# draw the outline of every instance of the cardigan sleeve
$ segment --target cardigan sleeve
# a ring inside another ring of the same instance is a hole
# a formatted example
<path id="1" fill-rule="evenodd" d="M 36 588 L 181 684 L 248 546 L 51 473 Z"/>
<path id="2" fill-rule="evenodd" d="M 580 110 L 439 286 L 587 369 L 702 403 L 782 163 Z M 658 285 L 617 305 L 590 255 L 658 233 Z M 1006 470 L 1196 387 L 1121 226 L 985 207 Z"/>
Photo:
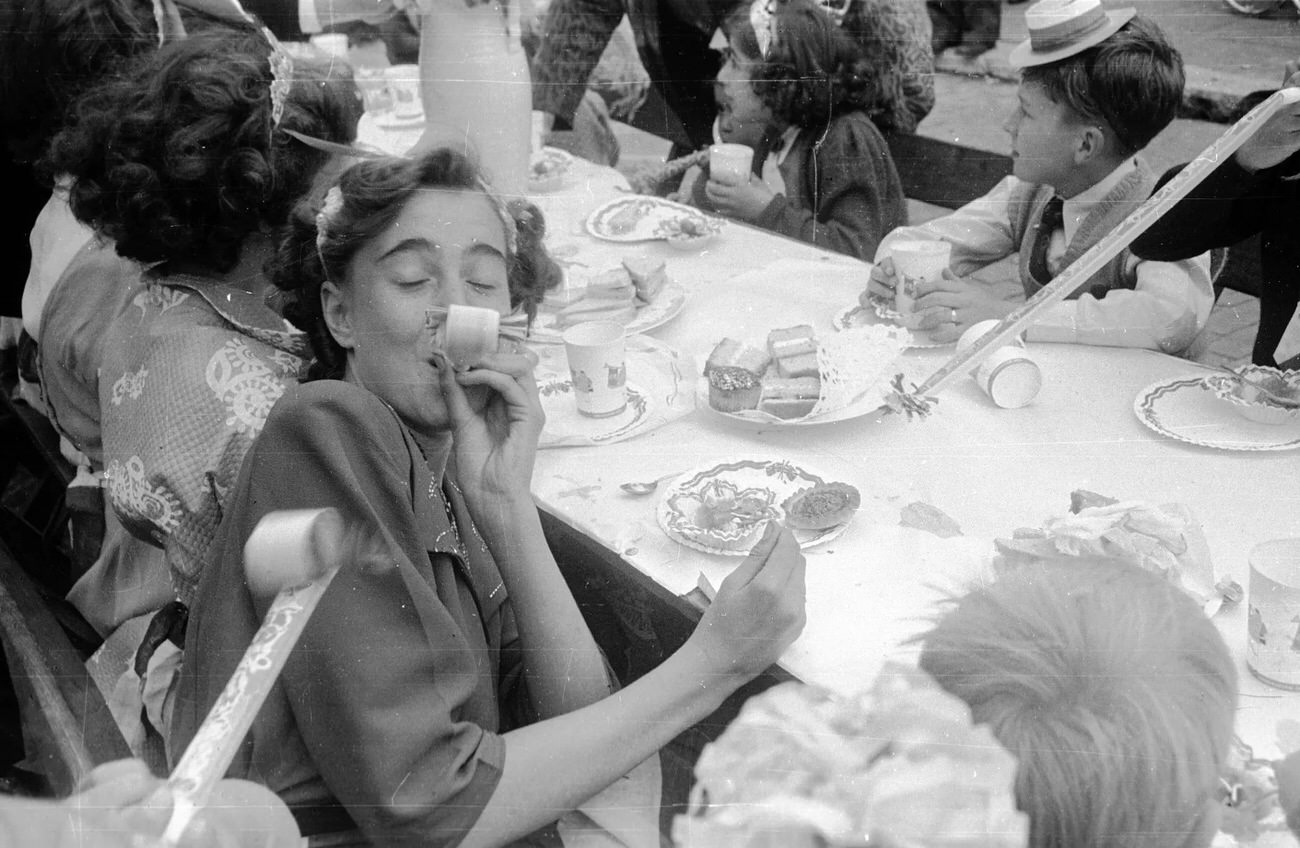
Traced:
<path id="1" fill-rule="evenodd" d="M 572 120 L 584 95 L 592 73 L 626 11 L 619 0 L 555 0 L 548 9 L 540 49 L 532 64 L 533 108 L 567 120 Z"/>
<path id="2" fill-rule="evenodd" d="M 754 222 L 760 227 L 867 261 L 873 256 L 880 241 L 887 232 L 906 222 L 906 207 L 900 181 L 884 139 L 867 118 L 859 113 L 842 116 L 834 120 L 824 140 L 814 146 L 810 155 L 812 209 L 800 207 L 783 195 L 776 196 Z"/>

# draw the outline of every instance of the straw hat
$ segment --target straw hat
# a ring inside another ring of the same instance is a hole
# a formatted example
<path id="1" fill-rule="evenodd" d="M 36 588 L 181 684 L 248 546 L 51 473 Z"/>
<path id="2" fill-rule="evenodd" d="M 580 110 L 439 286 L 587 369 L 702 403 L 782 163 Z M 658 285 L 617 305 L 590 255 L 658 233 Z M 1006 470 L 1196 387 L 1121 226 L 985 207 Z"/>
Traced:
<path id="1" fill-rule="evenodd" d="M 1030 37 L 1015 48 L 1008 59 L 1011 67 L 1022 68 L 1052 63 L 1075 55 L 1099 44 L 1116 32 L 1136 14 L 1136 10 L 1131 8 L 1109 11 L 1103 8 L 1098 0 L 1041 0 L 1026 10 L 1025 17 Z"/>

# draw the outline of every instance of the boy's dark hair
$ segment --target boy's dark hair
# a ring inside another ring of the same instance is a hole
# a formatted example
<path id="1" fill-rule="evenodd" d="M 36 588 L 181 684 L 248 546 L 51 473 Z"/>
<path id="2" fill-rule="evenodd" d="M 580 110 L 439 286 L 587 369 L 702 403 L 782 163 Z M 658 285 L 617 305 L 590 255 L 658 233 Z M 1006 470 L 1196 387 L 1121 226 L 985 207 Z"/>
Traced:
<path id="1" fill-rule="evenodd" d="M 1083 120 L 1104 122 L 1120 145 L 1122 154 L 1130 155 L 1142 149 L 1174 119 L 1182 100 L 1185 78 L 1182 57 L 1155 23 L 1142 15 L 1137 15 L 1101 44 L 1058 62 L 1026 68 L 1021 80 L 1041 85 L 1054 102 L 1067 106 Z"/>
<path id="2" fill-rule="evenodd" d="M 856 110 L 882 115 L 887 100 L 885 89 L 890 71 L 872 68 L 857 42 L 839 28 L 833 18 L 813 0 L 773 0 L 773 39 L 766 57 L 762 56 L 749 16 L 749 5 L 745 4 L 732 13 L 725 26 L 731 49 L 744 58 L 757 63 L 752 84 L 757 95 L 776 117 L 792 125 L 806 128 L 824 126 L 836 115 Z"/>
<path id="3" fill-rule="evenodd" d="M 922 640 L 921 668 L 970 706 L 975 722 L 988 724 L 996 737 L 1019 761 L 1016 783 L 1017 806 L 1030 817 L 1030 848 L 1098 848 L 1128 845 L 1207 846 L 1213 834 L 1207 814 L 1231 742 L 1237 693 L 1236 666 L 1217 629 L 1188 595 L 1164 578 L 1117 560 L 1064 557 L 1013 566 L 990 584 L 961 597 Z"/>
<path id="4" fill-rule="evenodd" d="M 484 193 L 476 165 L 464 154 L 441 148 L 416 159 L 392 158 L 364 160 L 347 169 L 337 182 L 343 205 L 330 215 L 324 236 L 318 241 L 317 215 L 320 203 L 305 199 L 297 204 L 271 266 L 272 281 L 281 292 L 279 305 L 286 319 L 308 334 L 314 356 L 307 373 L 307 380 L 343 377 L 346 352 L 334 339 L 325 322 L 320 297 L 321 287 L 327 279 L 341 285 L 346 282 L 348 265 L 360 249 L 390 226 L 413 196 L 427 189 L 448 189 Z M 561 271 L 543 247 L 544 223 L 541 212 L 529 203 L 511 202 L 508 211 L 516 226 L 517 244 L 506 260 L 511 307 L 522 308 L 531 320 L 546 291 L 561 282 Z"/>
<path id="5" fill-rule="evenodd" d="M 362 107 L 347 67 L 296 61 L 280 124 L 272 125 L 270 48 L 260 31 L 247 29 L 216 29 L 173 42 L 133 66 L 128 73 L 95 86 L 76 102 L 65 127 L 55 138 L 41 167 L 48 176 L 71 176 L 70 204 L 76 217 L 115 242 L 119 255 L 139 261 L 183 263 L 207 271 L 226 272 L 238 262 L 245 239 L 254 232 L 283 224 L 294 203 L 305 193 L 329 155 L 290 137 L 285 129 L 344 145 L 352 142 Z"/>

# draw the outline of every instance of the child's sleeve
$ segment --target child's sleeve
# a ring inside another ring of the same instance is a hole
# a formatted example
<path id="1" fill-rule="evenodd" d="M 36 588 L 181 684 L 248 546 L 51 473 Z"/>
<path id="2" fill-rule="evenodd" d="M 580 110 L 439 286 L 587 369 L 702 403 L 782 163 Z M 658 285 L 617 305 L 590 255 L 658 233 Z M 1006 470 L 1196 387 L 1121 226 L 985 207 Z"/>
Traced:
<path id="1" fill-rule="evenodd" d="M 1113 289 L 1100 299 L 1089 293 L 1051 306 L 1027 332 L 1027 338 L 1033 341 L 1074 343 L 1154 349 L 1173 354 L 1186 350 L 1207 323 L 1214 301 L 1208 253 L 1188 259 L 1170 262 L 1146 261 L 1130 256 L 1130 271 L 1136 274 L 1135 289 Z"/>
<path id="2" fill-rule="evenodd" d="M 894 243 L 909 240 L 944 240 L 952 245 L 951 268 L 956 275 L 965 277 L 1018 251 L 1011 225 L 1011 207 L 1013 194 L 1021 182 L 1014 177 L 1006 177 L 983 196 L 946 215 L 915 226 L 898 227 L 884 237 L 875 251 L 875 262 L 889 254 Z"/>

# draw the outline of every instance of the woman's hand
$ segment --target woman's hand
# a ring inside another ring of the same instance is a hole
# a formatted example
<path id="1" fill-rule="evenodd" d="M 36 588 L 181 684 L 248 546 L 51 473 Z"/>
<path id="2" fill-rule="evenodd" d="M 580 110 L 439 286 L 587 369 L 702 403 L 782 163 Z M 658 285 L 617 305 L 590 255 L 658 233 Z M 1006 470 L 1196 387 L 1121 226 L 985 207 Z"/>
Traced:
<path id="1" fill-rule="evenodd" d="M 802 631 L 805 623 L 805 560 L 791 532 L 774 521 L 769 521 L 762 537 L 744 561 L 722 583 L 714 599 L 689 639 L 704 653 L 717 674 L 752 678 L 774 663 Z"/>
<path id="2" fill-rule="evenodd" d="M 897 283 L 897 278 L 893 262 L 891 257 L 885 256 L 873 265 L 866 289 L 859 295 L 859 303 L 861 307 L 868 310 L 874 308 L 874 301 L 882 300 L 892 305 L 894 302 Z"/>
<path id="3" fill-rule="evenodd" d="M 719 181 L 711 177 L 704 188 L 708 199 L 720 213 L 739 220 L 752 221 L 760 216 L 776 195 L 766 184 L 751 174 L 746 181 L 733 184 Z"/>
<path id="4" fill-rule="evenodd" d="M 530 484 L 538 440 L 545 420 L 534 376 L 538 358 L 532 351 L 507 340 L 498 352 L 488 355 L 468 371 L 456 372 L 448 364 L 440 369 L 441 389 L 451 417 L 457 480 L 472 507 L 501 503 L 503 499 L 529 497 Z M 470 394 L 485 395 L 480 405 Z"/>
<path id="5" fill-rule="evenodd" d="M 1254 172 L 1272 167 L 1279 164 L 1300 150 L 1300 102 L 1289 106 L 1275 115 L 1241 146 L 1235 155 L 1239 165 L 1248 171 Z M 1283 88 L 1300 87 L 1300 62 L 1292 61 L 1285 65 Z"/>
<path id="6" fill-rule="evenodd" d="M 1015 304 L 995 297 L 981 285 L 956 276 L 949 270 L 945 270 L 940 280 L 918 283 L 913 311 L 918 318 L 917 328 L 931 331 L 931 338 L 937 342 L 955 342 L 968 327 L 985 320 L 1003 318 L 1015 308 Z"/>

